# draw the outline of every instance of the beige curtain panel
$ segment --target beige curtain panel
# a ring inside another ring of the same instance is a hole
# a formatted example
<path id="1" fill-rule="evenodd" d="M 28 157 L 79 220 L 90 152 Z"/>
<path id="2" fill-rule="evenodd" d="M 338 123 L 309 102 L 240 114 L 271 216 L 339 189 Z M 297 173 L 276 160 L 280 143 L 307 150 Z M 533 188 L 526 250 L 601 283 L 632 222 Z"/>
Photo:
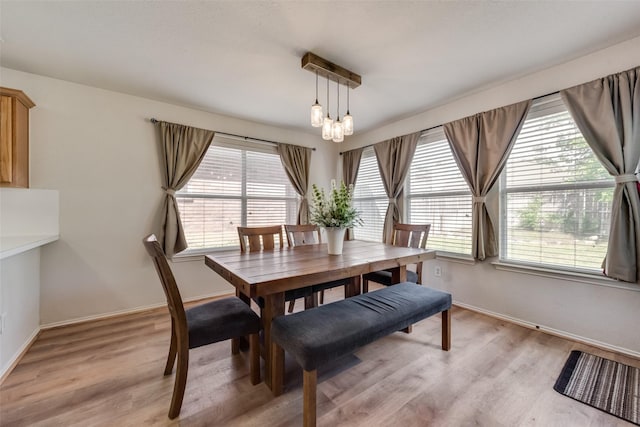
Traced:
<path id="1" fill-rule="evenodd" d="M 342 153 L 343 159 L 343 180 L 347 186 L 352 185 L 355 187 L 361 159 L 364 148 L 360 148 L 348 151 Z M 353 229 L 347 229 L 347 240 L 353 240 L 354 236 Z"/>
<path id="2" fill-rule="evenodd" d="M 299 224 L 308 224 L 309 220 L 309 207 L 307 198 L 307 194 L 309 185 L 309 177 L 310 161 L 312 149 L 304 147 L 286 144 L 278 144 L 277 149 L 282 163 L 288 177 L 292 185 L 296 191 L 302 198 L 299 208 L 297 222 Z"/>
<path id="3" fill-rule="evenodd" d="M 389 198 L 389 202 L 385 217 L 383 229 L 383 243 L 390 243 L 392 239 L 393 227 L 395 223 L 402 222 L 403 215 L 402 208 L 404 182 L 409 170 L 411 161 L 415 152 L 421 132 L 415 133 L 390 139 L 374 145 L 374 149 L 376 156 L 379 169 L 386 193 Z"/>
<path id="4" fill-rule="evenodd" d="M 496 238 L 496 228 L 491 219 L 485 201 L 488 193 L 497 180 L 505 164 L 511 150 L 523 125 L 531 104 L 530 100 L 503 107 L 445 124 L 444 130 L 457 163 L 473 194 L 472 217 L 472 254 L 474 258 L 481 260 L 498 255 L 498 246 Z"/>
<path id="5" fill-rule="evenodd" d="M 640 172 L 640 66 L 633 69 L 560 91 L 562 98 L 587 142 L 601 163 L 615 179 L 616 185 L 613 196 L 608 251 L 603 264 L 605 275 L 623 281 L 635 283 L 640 281 L 640 202 L 636 173 Z"/>
<path id="6" fill-rule="evenodd" d="M 163 168 L 165 197 L 162 209 L 162 214 L 164 219 L 162 227 L 162 242 L 165 253 L 170 257 L 187 248 L 187 244 L 175 196 L 175 192 L 179 190 L 189 181 L 204 157 L 214 136 L 214 132 L 173 123 L 159 122 L 160 134 L 161 159 Z"/>

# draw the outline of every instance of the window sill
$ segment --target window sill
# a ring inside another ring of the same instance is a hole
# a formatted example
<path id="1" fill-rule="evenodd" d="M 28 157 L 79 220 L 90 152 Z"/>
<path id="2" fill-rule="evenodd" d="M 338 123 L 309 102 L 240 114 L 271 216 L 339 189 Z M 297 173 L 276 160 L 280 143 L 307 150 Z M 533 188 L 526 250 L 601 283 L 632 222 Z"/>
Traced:
<path id="1" fill-rule="evenodd" d="M 171 261 L 175 263 L 180 262 L 203 261 L 205 256 L 206 255 L 218 252 L 236 249 L 239 249 L 239 246 L 235 247 L 215 248 L 201 249 L 197 249 L 191 250 L 187 249 L 171 257 Z"/>
<path id="2" fill-rule="evenodd" d="M 577 282 L 587 284 L 610 287 L 640 292 L 640 287 L 636 284 L 624 282 L 609 278 L 600 273 L 591 274 L 574 271 L 562 270 L 546 267 L 533 266 L 524 264 L 513 263 L 502 261 L 496 261 L 491 264 L 498 270 L 514 272 L 538 276 Z"/>
<path id="3" fill-rule="evenodd" d="M 476 265 L 476 260 L 472 257 L 468 255 L 459 254 L 447 252 L 437 251 L 436 254 L 436 259 L 446 261 L 459 263 L 467 265 Z"/>

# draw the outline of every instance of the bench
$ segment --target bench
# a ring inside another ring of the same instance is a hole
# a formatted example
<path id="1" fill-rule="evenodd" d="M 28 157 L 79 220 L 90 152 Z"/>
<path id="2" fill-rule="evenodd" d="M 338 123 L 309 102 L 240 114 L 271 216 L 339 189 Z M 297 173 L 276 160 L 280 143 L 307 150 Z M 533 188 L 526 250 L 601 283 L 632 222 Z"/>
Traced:
<path id="1" fill-rule="evenodd" d="M 303 418 L 305 427 L 316 426 L 316 400 L 317 368 L 327 362 L 351 353 L 361 347 L 394 332 L 407 328 L 412 324 L 438 313 L 442 311 L 442 350 L 450 350 L 450 320 L 451 294 L 412 283 L 405 282 L 385 288 L 301 312 L 275 318 L 272 322 L 271 330 L 273 347 L 272 353 L 273 357 L 282 358 L 283 354 L 279 347 L 294 357 L 303 369 Z M 282 384 L 274 384 L 273 390 L 282 391 Z M 274 376 L 273 381 L 283 381 Z"/>

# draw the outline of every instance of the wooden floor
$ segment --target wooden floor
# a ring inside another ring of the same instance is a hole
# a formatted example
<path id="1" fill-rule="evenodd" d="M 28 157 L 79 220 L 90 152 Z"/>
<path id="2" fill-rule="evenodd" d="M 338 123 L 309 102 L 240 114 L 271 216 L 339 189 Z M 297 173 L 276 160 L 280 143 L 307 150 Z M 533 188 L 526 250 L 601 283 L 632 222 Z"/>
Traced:
<path id="1" fill-rule="evenodd" d="M 556 393 L 552 387 L 570 351 L 574 349 L 584 350 L 639 367 L 640 361 L 528 329 L 455 307 L 452 313 L 452 350 L 446 353 L 440 349 L 440 316 L 430 318 L 416 325 L 412 334 L 397 333 L 375 342 L 319 371 L 318 398 L 318 426 L 626 426 L 631 424 Z M 0 388 L 0 426 L 137 426 L 154 425 L 208 426 L 299 426 L 302 419 L 301 369 L 291 360 L 287 360 L 285 394 L 275 399 L 264 383 L 254 386 L 250 385 L 247 353 L 231 356 L 229 341 L 192 350 L 186 393 L 180 417 L 172 422 L 167 417 L 174 376 L 162 376 L 169 342 L 169 317 L 165 309 L 44 331 Z M 328 291 L 327 300 L 341 298 L 341 290 Z"/>

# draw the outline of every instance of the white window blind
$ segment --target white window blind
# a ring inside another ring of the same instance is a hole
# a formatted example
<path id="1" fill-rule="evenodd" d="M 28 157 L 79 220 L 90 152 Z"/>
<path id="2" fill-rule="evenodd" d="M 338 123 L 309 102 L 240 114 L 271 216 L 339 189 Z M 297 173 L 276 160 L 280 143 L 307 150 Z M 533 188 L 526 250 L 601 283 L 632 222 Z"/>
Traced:
<path id="1" fill-rule="evenodd" d="M 534 102 L 507 162 L 501 178 L 501 259 L 529 264 L 558 267 L 562 269 L 594 271 L 599 270 L 607 249 L 610 211 L 614 182 L 590 149 L 563 103 L 559 95 L 551 95 Z"/>
<path id="2" fill-rule="evenodd" d="M 432 224 L 426 246 L 440 251 L 463 254 L 471 254 L 472 219 L 471 215 L 472 203 L 471 193 L 455 161 L 442 127 L 438 127 L 424 133 L 418 143 L 405 188 L 407 203 L 407 218 L 409 223 L 418 224 Z"/>
<path id="3" fill-rule="evenodd" d="M 200 251 L 211 248 L 238 247 L 239 243 L 237 231 L 237 226 L 260 226 L 295 223 L 299 198 L 286 175 L 275 147 L 244 142 L 240 144 L 227 138 L 216 136 L 198 169 L 188 183 L 176 195 L 180 213 L 190 251 Z"/>
<path id="4" fill-rule="evenodd" d="M 353 204 L 359 211 L 364 224 L 354 228 L 354 237 L 359 240 L 376 241 L 381 242 L 384 222 L 384 218 L 388 204 L 388 198 L 385 192 L 381 177 L 379 171 L 375 154 L 373 147 L 368 147 L 363 150 L 357 178 L 354 190 Z"/>

